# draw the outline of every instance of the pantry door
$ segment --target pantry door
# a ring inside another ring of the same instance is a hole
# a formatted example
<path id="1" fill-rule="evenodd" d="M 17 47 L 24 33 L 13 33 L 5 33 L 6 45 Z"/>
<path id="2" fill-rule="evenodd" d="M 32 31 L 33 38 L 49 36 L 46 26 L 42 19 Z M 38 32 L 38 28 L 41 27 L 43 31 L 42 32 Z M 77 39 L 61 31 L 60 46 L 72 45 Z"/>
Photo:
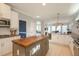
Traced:
<path id="1" fill-rule="evenodd" d="M 19 23 L 19 35 L 22 37 L 20 38 L 25 38 L 26 36 L 26 21 L 24 21 L 20 20 Z"/>

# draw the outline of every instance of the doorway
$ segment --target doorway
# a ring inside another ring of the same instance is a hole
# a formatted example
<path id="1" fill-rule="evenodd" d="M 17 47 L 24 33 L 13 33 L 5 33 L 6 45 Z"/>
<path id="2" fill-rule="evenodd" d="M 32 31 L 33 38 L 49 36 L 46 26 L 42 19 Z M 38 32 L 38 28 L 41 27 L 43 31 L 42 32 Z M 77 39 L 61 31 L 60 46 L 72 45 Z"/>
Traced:
<path id="1" fill-rule="evenodd" d="M 19 34 L 21 37 L 22 38 L 26 38 L 26 21 L 24 21 L 20 20 L 19 23 Z"/>

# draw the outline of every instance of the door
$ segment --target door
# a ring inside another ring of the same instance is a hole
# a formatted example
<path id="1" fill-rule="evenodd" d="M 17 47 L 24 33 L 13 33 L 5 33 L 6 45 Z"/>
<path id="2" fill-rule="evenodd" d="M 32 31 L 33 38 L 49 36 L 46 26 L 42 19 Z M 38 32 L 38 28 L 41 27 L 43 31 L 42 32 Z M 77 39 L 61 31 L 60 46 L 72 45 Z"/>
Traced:
<path id="1" fill-rule="evenodd" d="M 24 21 L 20 20 L 19 23 L 19 35 L 22 37 L 20 38 L 25 38 L 26 36 L 26 21 Z"/>

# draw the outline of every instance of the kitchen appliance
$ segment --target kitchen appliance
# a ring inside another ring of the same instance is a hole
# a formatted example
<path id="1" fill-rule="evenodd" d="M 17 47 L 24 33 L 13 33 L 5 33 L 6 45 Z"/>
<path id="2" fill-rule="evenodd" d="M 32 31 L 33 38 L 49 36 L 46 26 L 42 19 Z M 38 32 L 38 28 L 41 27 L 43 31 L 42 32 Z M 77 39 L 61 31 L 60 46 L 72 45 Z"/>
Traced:
<path id="1" fill-rule="evenodd" d="M 74 53 L 74 56 L 79 56 L 79 20 L 75 22 L 74 23 L 72 27 L 72 35 L 71 33 L 73 40 L 74 38 L 74 43 L 73 41 L 74 45 L 73 49 Z"/>
<path id="2" fill-rule="evenodd" d="M 10 27 L 10 20 L 0 20 L 0 27 Z"/>

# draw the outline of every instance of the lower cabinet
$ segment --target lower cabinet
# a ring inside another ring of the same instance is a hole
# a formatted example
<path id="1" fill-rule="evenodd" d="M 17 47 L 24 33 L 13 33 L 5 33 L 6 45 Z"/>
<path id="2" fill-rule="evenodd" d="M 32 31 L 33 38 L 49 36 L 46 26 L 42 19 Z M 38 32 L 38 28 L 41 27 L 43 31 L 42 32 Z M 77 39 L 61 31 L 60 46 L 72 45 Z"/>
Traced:
<path id="1" fill-rule="evenodd" d="M 51 41 L 55 43 L 66 45 L 70 44 L 69 43 L 69 39 L 70 40 L 68 35 L 55 34 L 52 34 L 52 40 Z"/>
<path id="2" fill-rule="evenodd" d="M 6 48 L 6 43 L 5 45 L 6 41 L 3 39 L 1 39 L 0 42 L 0 53 L 1 51 L 0 55 L 3 55 L 5 51 L 4 49 Z"/>
<path id="3" fill-rule="evenodd" d="M 19 39 L 21 37 L 18 36 L 14 36 L 16 37 L 12 37 L 0 39 L 0 57 L 2 55 L 6 55 L 11 52 L 12 52 L 12 40 Z"/>

